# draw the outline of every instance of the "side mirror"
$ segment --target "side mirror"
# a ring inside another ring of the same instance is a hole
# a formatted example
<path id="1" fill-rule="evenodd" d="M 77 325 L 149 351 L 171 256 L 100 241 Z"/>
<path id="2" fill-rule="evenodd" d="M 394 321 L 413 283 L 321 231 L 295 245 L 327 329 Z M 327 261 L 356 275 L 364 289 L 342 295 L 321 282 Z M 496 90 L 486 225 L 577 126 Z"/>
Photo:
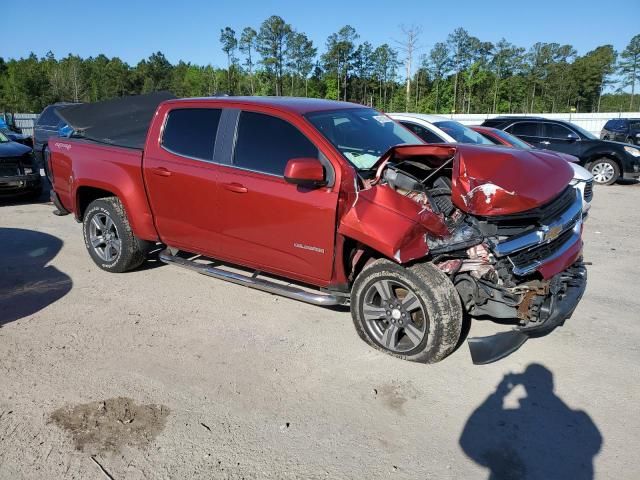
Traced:
<path id="1" fill-rule="evenodd" d="M 579 136 L 576 134 L 572 132 L 568 134 L 567 133 L 567 138 L 570 142 L 574 142 L 579 140 Z"/>
<path id="2" fill-rule="evenodd" d="M 284 177 L 285 181 L 293 184 L 310 187 L 318 187 L 326 185 L 324 167 L 318 158 L 293 158 L 288 161 L 285 168 Z"/>

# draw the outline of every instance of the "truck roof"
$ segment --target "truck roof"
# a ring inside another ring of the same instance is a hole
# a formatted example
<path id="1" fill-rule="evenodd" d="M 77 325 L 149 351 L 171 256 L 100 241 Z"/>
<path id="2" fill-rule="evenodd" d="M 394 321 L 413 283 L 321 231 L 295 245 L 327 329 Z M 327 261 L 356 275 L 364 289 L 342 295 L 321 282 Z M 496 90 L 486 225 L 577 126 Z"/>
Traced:
<path id="1" fill-rule="evenodd" d="M 183 104 L 193 102 L 210 102 L 217 105 L 228 103 L 229 104 L 261 105 L 288 112 L 298 114 L 303 114 L 311 112 L 356 108 L 366 108 L 365 106 L 355 103 L 324 99 L 300 97 L 266 96 L 229 96 L 225 97 L 220 96 L 216 97 L 205 97 L 183 98 L 168 101 L 164 103 L 176 103 Z"/>

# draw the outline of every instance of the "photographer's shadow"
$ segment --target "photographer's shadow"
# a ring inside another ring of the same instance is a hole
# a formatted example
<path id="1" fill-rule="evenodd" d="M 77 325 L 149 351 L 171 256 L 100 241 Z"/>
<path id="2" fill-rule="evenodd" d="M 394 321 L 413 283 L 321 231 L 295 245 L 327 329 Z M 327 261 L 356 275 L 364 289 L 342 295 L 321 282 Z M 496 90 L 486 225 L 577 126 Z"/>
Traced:
<path id="1" fill-rule="evenodd" d="M 523 373 L 506 375 L 492 394 L 474 412 L 467 421 L 459 442 L 462 449 L 473 461 L 489 469 L 489 480 L 516 479 L 592 479 L 594 475 L 593 460 L 602 446 L 602 436 L 593 421 L 585 412 L 571 409 L 554 393 L 553 374 L 540 364 L 530 364 Z M 527 398 L 520 399 L 518 408 L 504 408 L 504 398 L 518 385 L 523 385 Z"/>
<path id="2" fill-rule="evenodd" d="M 41 232 L 30 230 L 14 228 L 0 228 L 0 328 L 9 323 L 34 314 L 40 311 L 65 296 L 72 289 L 73 283 L 71 278 L 50 263 L 60 250 L 63 244 L 62 240 L 54 236 Z"/>

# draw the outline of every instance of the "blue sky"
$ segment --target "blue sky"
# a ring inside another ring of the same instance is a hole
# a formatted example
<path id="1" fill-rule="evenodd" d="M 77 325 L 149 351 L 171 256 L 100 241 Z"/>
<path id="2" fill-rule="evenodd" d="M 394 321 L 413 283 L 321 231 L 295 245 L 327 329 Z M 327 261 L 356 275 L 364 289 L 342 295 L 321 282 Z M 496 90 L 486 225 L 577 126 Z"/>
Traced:
<path id="1" fill-rule="evenodd" d="M 611 43 L 620 52 L 634 35 L 640 33 L 640 0 L 619 0 L 609 3 L 594 0 L 574 1 L 523 0 L 499 1 L 434 1 L 324 0 L 311 2 L 302 0 L 262 1 L 246 0 L 222 1 L 158 0 L 154 1 L 88 0 L 29 1 L 9 0 L 0 10 L 0 20 L 3 41 L 0 46 L 0 56 L 7 58 L 26 56 L 32 51 L 41 56 L 51 49 L 58 58 L 72 53 L 87 57 L 103 53 L 109 56 L 118 56 L 132 65 L 160 49 L 173 64 L 181 59 L 199 64 L 225 65 L 226 61 L 218 41 L 220 29 L 228 25 L 238 32 L 247 25 L 257 29 L 263 20 L 273 14 L 280 15 L 297 29 L 306 33 L 322 51 L 327 36 L 346 24 L 354 25 L 362 41 L 367 40 L 376 45 L 386 42 L 392 44 L 394 38 L 400 38 L 399 25 L 422 25 L 421 48 L 424 53 L 437 41 L 443 41 L 454 28 L 461 26 L 482 40 L 496 42 L 502 37 L 520 46 L 528 47 L 536 41 L 570 43 L 582 54 L 602 44 Z"/>

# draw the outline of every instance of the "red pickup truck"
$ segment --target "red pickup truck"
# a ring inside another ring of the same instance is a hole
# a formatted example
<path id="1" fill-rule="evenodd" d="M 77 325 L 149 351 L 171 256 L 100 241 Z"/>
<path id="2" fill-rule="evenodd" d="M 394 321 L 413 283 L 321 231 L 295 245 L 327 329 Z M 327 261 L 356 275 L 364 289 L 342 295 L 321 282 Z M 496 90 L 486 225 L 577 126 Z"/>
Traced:
<path id="1" fill-rule="evenodd" d="M 527 338 L 546 335 L 571 315 L 586 288 L 586 270 L 582 260 L 582 202 L 579 192 L 569 184 L 573 174 L 568 164 L 544 152 L 465 145 L 427 145 L 402 126 L 371 108 L 344 102 L 298 98 L 224 97 L 173 99 L 157 94 L 61 108 L 59 113 L 75 131 L 72 137 L 50 139 L 47 160 L 53 179 L 52 199 L 60 214 L 72 213 L 83 226 L 86 249 L 99 268 L 118 273 L 137 268 L 157 242 L 166 246 L 159 259 L 221 279 L 318 305 L 349 305 L 357 333 L 372 347 L 403 359 L 428 363 L 442 360 L 458 346 L 466 318 L 492 318 L 511 325 L 510 330 L 482 338 L 468 338 L 474 363 L 491 363 L 517 349 Z"/>

